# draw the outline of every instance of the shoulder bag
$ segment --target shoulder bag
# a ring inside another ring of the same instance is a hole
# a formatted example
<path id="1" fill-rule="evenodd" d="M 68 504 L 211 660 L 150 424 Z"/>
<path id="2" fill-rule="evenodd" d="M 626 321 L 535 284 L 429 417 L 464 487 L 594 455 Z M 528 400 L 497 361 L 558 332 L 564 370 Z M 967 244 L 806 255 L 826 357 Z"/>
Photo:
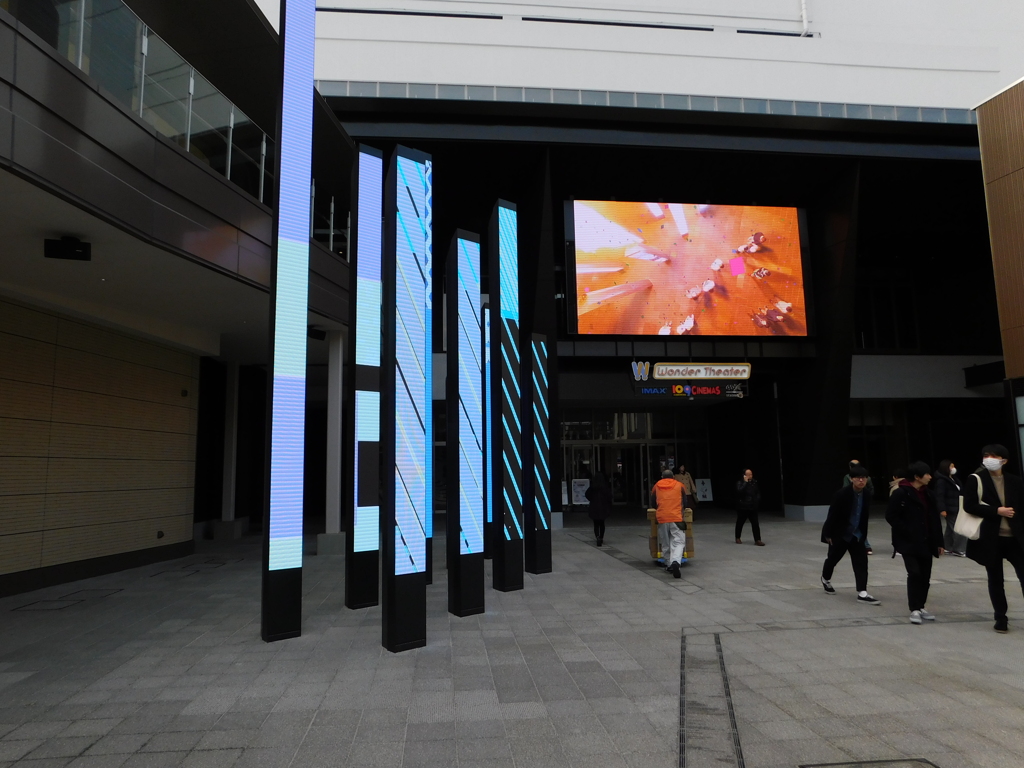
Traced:
<path id="1" fill-rule="evenodd" d="M 961 495 L 960 502 L 960 508 L 954 526 L 954 532 L 959 535 L 963 536 L 969 540 L 978 540 L 980 536 L 980 531 L 983 518 L 966 512 L 963 507 L 963 498 Z M 979 503 L 983 505 L 988 506 L 982 499 L 983 493 L 983 486 L 980 476 L 972 473 L 971 477 L 977 482 Z"/>

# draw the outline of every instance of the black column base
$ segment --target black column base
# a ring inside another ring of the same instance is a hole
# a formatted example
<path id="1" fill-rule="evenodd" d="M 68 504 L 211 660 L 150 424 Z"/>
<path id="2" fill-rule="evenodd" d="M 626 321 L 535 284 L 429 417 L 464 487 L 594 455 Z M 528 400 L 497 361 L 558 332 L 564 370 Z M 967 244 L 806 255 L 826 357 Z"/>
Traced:
<path id="1" fill-rule="evenodd" d="M 462 617 L 484 613 L 485 608 L 484 587 L 484 557 L 482 553 L 477 553 L 451 557 L 449 571 L 448 609 L 451 614 Z"/>
<path id="2" fill-rule="evenodd" d="M 267 643 L 301 636 L 302 592 L 302 568 L 295 568 L 270 571 L 264 566 L 262 582 L 261 637 Z"/>
<path id="3" fill-rule="evenodd" d="M 552 566 L 551 531 L 542 529 L 533 531 L 525 543 L 524 551 L 525 571 L 534 574 L 551 573 Z"/>
<path id="4" fill-rule="evenodd" d="M 380 562 L 378 550 L 360 552 L 347 552 L 345 568 L 345 606 L 350 609 L 359 609 L 376 606 L 379 602 L 379 578 Z"/>
<path id="5" fill-rule="evenodd" d="M 503 539 L 494 541 L 493 572 L 493 588 L 498 591 L 509 592 L 523 589 L 524 585 L 523 569 L 524 563 L 523 559 L 524 553 L 522 540 L 509 540 Z M 496 533 L 501 536 L 500 525 Z"/>
<path id="6" fill-rule="evenodd" d="M 397 576 L 385 577 L 384 584 L 382 627 L 382 645 L 391 652 L 398 652 L 426 646 L 426 573 L 416 573 Z"/>
<path id="7" fill-rule="evenodd" d="M 425 573 L 427 586 L 433 583 L 433 537 L 429 537 L 425 539 L 425 556 L 426 568 Z"/>

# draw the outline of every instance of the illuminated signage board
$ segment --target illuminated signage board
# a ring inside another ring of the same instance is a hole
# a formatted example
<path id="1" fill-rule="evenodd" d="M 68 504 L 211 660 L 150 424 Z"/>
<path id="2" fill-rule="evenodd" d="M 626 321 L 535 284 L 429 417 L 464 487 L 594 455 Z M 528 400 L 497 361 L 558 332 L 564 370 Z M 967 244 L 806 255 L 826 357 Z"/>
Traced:
<path id="1" fill-rule="evenodd" d="M 288 0 L 283 12 L 284 41 L 281 128 L 279 140 L 279 188 L 272 300 L 273 351 L 272 356 L 269 512 L 267 569 L 271 572 L 302 567 L 305 395 L 306 391 L 306 349 L 310 231 L 310 204 L 315 4 L 312 0 Z"/>
<path id="2" fill-rule="evenodd" d="M 459 541 L 459 555 L 483 553 L 484 496 L 483 375 L 483 360 L 480 297 L 480 244 L 460 237 L 457 241 L 457 273 L 455 277 L 456 291 L 457 350 L 449 349 L 449 354 L 457 354 L 459 505 L 460 532 Z"/>
<path id="3" fill-rule="evenodd" d="M 382 249 L 383 159 L 379 154 L 359 151 L 357 223 L 354 240 L 356 280 L 355 301 L 355 362 L 357 370 L 354 404 L 353 486 L 351 490 L 354 508 L 351 533 L 354 552 L 366 552 L 379 550 L 380 511 L 378 467 L 378 457 L 380 434 L 380 407 L 379 374 L 381 362 L 381 265 Z"/>
<path id="4" fill-rule="evenodd" d="M 570 319 L 578 333 L 623 336 L 808 336 L 799 212 L 798 208 L 678 203 L 579 200 L 573 202 L 574 273 L 575 312 Z"/>
<path id="5" fill-rule="evenodd" d="M 431 530 L 433 507 L 431 474 L 433 445 L 431 426 L 432 393 L 431 370 L 432 349 L 431 326 L 432 298 L 431 161 L 408 158 L 400 150 L 396 155 L 396 180 L 394 305 L 384 310 L 393 313 L 394 347 L 393 414 L 382 414 L 382 420 L 391 423 L 394 431 L 394 475 L 389 481 L 394 485 L 394 575 L 426 572 L 426 546 Z"/>
<path id="6" fill-rule="evenodd" d="M 664 362 L 654 363 L 634 361 L 631 365 L 634 381 L 647 381 L 649 377 L 655 380 L 681 381 L 702 380 L 749 380 L 751 373 L 751 363 L 682 363 Z"/>

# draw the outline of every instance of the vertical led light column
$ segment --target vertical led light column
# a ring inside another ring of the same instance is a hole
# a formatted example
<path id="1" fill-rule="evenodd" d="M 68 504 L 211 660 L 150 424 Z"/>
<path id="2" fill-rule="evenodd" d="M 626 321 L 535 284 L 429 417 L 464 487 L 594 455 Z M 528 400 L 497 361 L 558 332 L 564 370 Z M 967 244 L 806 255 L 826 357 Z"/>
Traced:
<path id="1" fill-rule="evenodd" d="M 552 509 L 551 500 L 549 381 L 549 363 L 547 341 L 544 335 L 533 333 L 531 343 L 532 356 L 529 387 L 524 387 L 530 392 L 530 406 L 532 413 L 531 425 L 533 456 L 533 497 L 524 517 L 524 549 L 525 571 L 535 574 L 548 573 L 552 571 L 550 522 Z"/>
<path id="2" fill-rule="evenodd" d="M 356 276 L 350 287 L 350 326 L 353 330 L 354 365 L 349 365 L 350 414 L 345 421 L 347 444 L 353 447 L 345 467 L 346 506 L 345 606 L 354 609 L 377 605 L 379 588 L 380 489 L 379 473 L 381 344 L 383 156 L 379 150 L 360 145 L 353 183 L 350 230 L 350 273 Z"/>
<path id="3" fill-rule="evenodd" d="M 446 396 L 447 404 L 447 526 L 448 598 L 449 612 L 457 616 L 468 616 L 484 612 L 484 566 L 483 543 L 484 507 L 484 401 L 483 338 L 481 316 L 481 273 L 479 236 L 458 230 L 453 239 L 446 266 L 448 307 Z"/>
<path id="4" fill-rule="evenodd" d="M 491 347 L 493 356 L 491 441 L 492 457 L 492 494 L 494 515 L 493 548 L 493 587 L 500 591 L 511 591 L 523 588 L 523 500 L 522 487 L 521 355 L 519 332 L 519 302 L 517 213 L 514 204 L 498 200 L 490 221 L 489 246 L 490 303 L 497 311 L 492 323 Z"/>
<path id="5" fill-rule="evenodd" d="M 493 543 L 494 529 L 493 516 L 492 440 L 492 414 L 491 403 L 492 399 L 491 372 L 491 341 L 490 304 L 483 304 L 482 313 L 484 384 L 483 394 L 484 410 L 484 419 L 483 430 L 484 442 L 483 457 L 486 470 L 484 474 L 485 512 L 484 521 L 484 559 L 493 558 Z"/>
<path id="6" fill-rule="evenodd" d="M 428 561 L 427 550 L 433 503 L 431 482 L 433 442 L 430 413 L 432 406 L 431 357 L 432 168 L 429 155 L 399 146 L 392 157 L 385 187 L 382 316 L 383 335 L 380 409 L 383 503 L 380 517 L 383 588 L 382 593 L 382 644 L 393 653 L 426 645 L 426 592 Z"/>
<path id="7" fill-rule="evenodd" d="M 315 5 L 314 0 L 281 0 L 280 21 L 283 76 L 281 105 L 279 111 L 278 192 L 274 223 L 275 232 L 271 287 L 271 339 L 269 468 L 263 558 L 261 636 L 267 642 L 301 635 L 301 584 L 303 513 L 303 485 L 308 265 L 310 241 L 310 205 Z"/>

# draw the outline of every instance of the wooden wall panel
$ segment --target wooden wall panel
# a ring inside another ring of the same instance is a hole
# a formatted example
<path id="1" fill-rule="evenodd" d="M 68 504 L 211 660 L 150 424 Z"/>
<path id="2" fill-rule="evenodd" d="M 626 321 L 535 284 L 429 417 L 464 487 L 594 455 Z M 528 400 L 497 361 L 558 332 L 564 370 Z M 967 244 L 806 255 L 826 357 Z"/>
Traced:
<path id="1" fill-rule="evenodd" d="M 983 168 L 983 177 L 986 184 L 1024 167 L 1024 101 L 1024 82 L 1005 91 L 978 109 L 979 125 L 979 142 L 982 154 Z"/>
<path id="2" fill-rule="evenodd" d="M 170 372 L 81 351 L 58 347 L 56 357 L 56 367 L 52 375 L 56 387 L 178 406 L 186 407 L 197 398 L 192 388 L 192 379 L 190 375 Z"/>
<path id="3" fill-rule="evenodd" d="M 187 487 L 175 489 L 164 489 L 52 494 L 45 494 L 45 508 L 40 511 L 39 529 L 57 529 L 149 518 L 160 518 L 192 513 L 193 488 Z"/>
<path id="4" fill-rule="evenodd" d="M 52 386 L 34 384 L 9 380 L 0 377 L 0 417 L 43 420 L 50 421 L 53 396 L 53 390 Z"/>
<path id="5" fill-rule="evenodd" d="M 6 535 L 0 535 L 0 574 L 11 573 L 38 567 L 42 560 L 41 555 L 43 533 L 39 531 L 35 532 Z"/>
<path id="6" fill-rule="evenodd" d="M 52 384 L 54 376 L 55 346 L 52 344 L 11 334 L 0 332 L 0 358 L 4 363 L 0 376 L 6 379 L 48 385 Z"/>
<path id="7" fill-rule="evenodd" d="M 198 374 L 197 357 L 149 342 L 124 336 L 120 334 L 69 320 L 63 320 L 58 327 L 57 342 L 60 346 L 129 362 L 155 369 L 192 377 Z"/>
<path id="8" fill-rule="evenodd" d="M 48 421 L 4 418 L 0 417 L 0 457 L 45 457 L 49 456 L 51 426 Z"/>
<path id="9" fill-rule="evenodd" d="M 56 343 L 57 336 L 58 318 L 51 314 L 34 310 L 22 305 L 0 301 L 0 328 L 12 334 L 53 344 Z"/>
<path id="10" fill-rule="evenodd" d="M 0 530 L 5 534 L 11 534 L 42 530 L 45 525 L 45 515 L 44 506 L 47 498 L 44 494 L 0 496 Z"/>
<path id="11" fill-rule="evenodd" d="M 1024 377 L 1024 82 L 996 96 L 978 109 L 979 131 L 995 283 L 1006 373 L 1007 378 Z"/>
<path id="12" fill-rule="evenodd" d="M 44 531 L 42 535 L 41 560 L 42 567 L 159 546 L 191 540 L 193 531 L 192 511 L 187 514 L 171 517 L 140 520 Z M 159 537 L 161 531 L 164 535 Z"/>
<path id="13" fill-rule="evenodd" d="M 0 299 L 0 574 L 189 541 L 192 535 L 199 357 L 40 310 Z"/>
<path id="14" fill-rule="evenodd" d="M 55 458 L 84 458 L 131 459 L 141 455 L 154 460 L 171 461 L 195 461 L 195 440 L 187 433 L 159 432 L 155 431 L 62 423 L 54 423 L 51 428 L 47 425 L 49 432 L 48 449 L 42 454 Z M 0 421 L 0 455 L 4 455 L 3 428 Z"/>
<path id="15" fill-rule="evenodd" d="M 115 427 L 126 429 L 136 428 L 161 432 L 174 432 L 195 435 L 194 408 L 170 406 L 92 393 L 56 388 L 53 392 L 53 420 L 57 422 Z"/>
<path id="16" fill-rule="evenodd" d="M 47 467 L 48 459 L 36 457 L 5 457 L 0 463 L 0 496 L 9 495 L 20 495 L 38 493 L 45 488 L 47 476 Z"/>

